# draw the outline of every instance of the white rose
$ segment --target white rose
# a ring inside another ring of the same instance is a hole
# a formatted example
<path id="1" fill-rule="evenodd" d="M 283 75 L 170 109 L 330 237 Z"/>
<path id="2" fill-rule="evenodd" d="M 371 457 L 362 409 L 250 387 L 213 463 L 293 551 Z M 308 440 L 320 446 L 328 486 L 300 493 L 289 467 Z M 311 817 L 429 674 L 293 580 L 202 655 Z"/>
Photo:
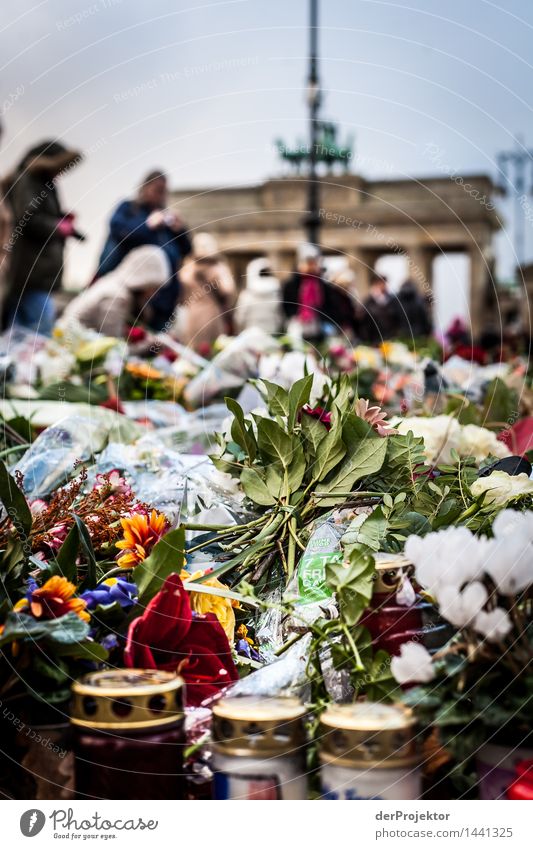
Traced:
<path id="1" fill-rule="evenodd" d="M 440 587 L 437 593 L 437 600 L 441 615 L 452 624 L 459 628 L 465 627 L 474 621 L 488 599 L 488 592 L 484 585 L 477 581 L 467 585 L 462 592 L 455 587 L 447 585 Z"/>
<path id="2" fill-rule="evenodd" d="M 411 429 L 415 436 L 423 438 L 424 442 L 426 459 L 429 464 L 440 463 L 452 463 L 452 449 L 459 450 L 460 434 L 461 427 L 455 418 L 445 415 L 440 415 L 429 418 L 414 416 L 403 420 L 398 424 L 394 423 L 397 430 L 402 434 L 407 434 Z"/>
<path id="3" fill-rule="evenodd" d="M 475 619 L 474 624 L 475 630 L 485 636 L 487 640 L 497 642 L 504 638 L 512 628 L 512 622 L 506 610 L 498 607 L 488 612 L 482 610 Z"/>
<path id="4" fill-rule="evenodd" d="M 478 463 L 490 455 L 500 458 L 507 457 L 511 453 L 505 444 L 497 439 L 497 435 L 488 429 L 472 424 L 461 426 L 459 446 L 459 452 L 461 456 L 473 456 Z"/>
<path id="5" fill-rule="evenodd" d="M 426 683 L 430 681 L 434 678 L 435 674 L 430 653 L 421 644 L 413 642 L 408 642 L 401 645 L 400 655 L 392 658 L 391 663 L 391 671 L 398 684 L 419 683 Z"/>
<path id="6" fill-rule="evenodd" d="M 524 473 L 517 475 L 510 475 L 503 471 L 494 471 L 489 475 L 477 479 L 471 486 L 472 495 L 476 498 L 485 493 L 483 504 L 493 504 L 497 506 L 502 506 L 512 499 L 533 493 L 533 481 Z"/>

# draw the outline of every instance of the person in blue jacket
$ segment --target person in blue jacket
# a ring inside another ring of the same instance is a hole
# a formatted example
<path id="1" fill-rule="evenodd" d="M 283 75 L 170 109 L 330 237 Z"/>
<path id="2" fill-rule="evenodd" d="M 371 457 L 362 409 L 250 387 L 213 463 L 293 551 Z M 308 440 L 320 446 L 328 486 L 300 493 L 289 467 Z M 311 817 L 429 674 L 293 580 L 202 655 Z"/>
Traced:
<path id="1" fill-rule="evenodd" d="M 168 195 L 166 175 L 160 171 L 153 171 L 146 176 L 140 186 L 136 200 L 122 201 L 111 216 L 108 236 L 101 255 L 95 280 L 114 270 L 132 249 L 145 245 L 153 245 L 161 247 L 169 259 L 172 275 L 169 280 L 151 299 L 152 311 L 150 323 L 154 330 L 162 330 L 172 319 L 179 292 L 178 270 L 182 261 L 191 251 L 191 244 L 188 233 L 183 221 L 174 211 L 167 209 Z"/>

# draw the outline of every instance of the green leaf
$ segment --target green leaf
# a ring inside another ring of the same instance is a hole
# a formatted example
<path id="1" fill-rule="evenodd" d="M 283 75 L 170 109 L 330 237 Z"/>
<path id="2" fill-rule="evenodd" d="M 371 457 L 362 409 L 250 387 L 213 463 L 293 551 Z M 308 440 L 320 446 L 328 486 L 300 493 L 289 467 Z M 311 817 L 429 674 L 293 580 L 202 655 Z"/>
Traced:
<path id="1" fill-rule="evenodd" d="M 311 416 L 303 414 L 301 421 L 301 429 L 307 446 L 310 446 L 310 453 L 312 457 L 316 458 L 318 454 L 318 450 L 321 443 L 327 436 L 328 431 L 324 424 Z"/>
<path id="2" fill-rule="evenodd" d="M 499 378 L 495 378 L 489 385 L 486 392 L 481 424 L 486 427 L 490 422 L 501 424 L 515 421 L 516 417 L 517 403 L 517 396 L 515 391 L 511 389 Z"/>
<path id="3" fill-rule="evenodd" d="M 388 521 L 384 516 L 382 508 L 379 505 L 365 520 L 359 528 L 357 540 L 358 544 L 364 545 L 375 551 L 381 550 L 388 530 Z"/>
<path id="4" fill-rule="evenodd" d="M 80 546 L 78 525 L 74 523 L 67 535 L 56 556 L 55 560 L 57 568 L 53 571 L 63 576 L 73 583 L 77 583 L 77 570 L 76 561 Z"/>
<path id="5" fill-rule="evenodd" d="M 109 655 L 108 651 L 100 644 L 91 640 L 77 643 L 70 646 L 61 647 L 55 651 L 57 655 L 63 657 L 73 657 L 78 660 L 82 659 L 98 663 L 105 661 Z"/>
<path id="6" fill-rule="evenodd" d="M 262 506 L 270 506 L 275 504 L 278 496 L 274 497 L 258 472 L 253 468 L 246 468 L 242 471 L 240 480 L 245 493 L 252 501 Z"/>
<path id="7" fill-rule="evenodd" d="M 249 458 L 250 462 L 254 461 L 256 454 L 256 445 L 255 440 L 247 428 L 242 408 L 234 399 L 227 397 L 225 399 L 226 406 L 232 414 L 234 418 L 231 427 L 231 435 L 233 440 L 245 451 Z"/>
<path id="8" fill-rule="evenodd" d="M 276 384 L 262 378 L 258 381 L 259 387 L 263 385 L 266 391 L 267 404 L 269 411 L 272 415 L 285 417 L 289 415 L 289 395 L 285 389 L 277 384 Z"/>
<path id="9" fill-rule="evenodd" d="M 292 459 L 288 468 L 288 481 L 290 493 L 295 492 L 299 488 L 303 481 L 307 467 L 306 464 L 303 448 L 301 444 L 297 443 L 293 453 Z"/>
<path id="10" fill-rule="evenodd" d="M 317 452 L 317 456 L 311 471 L 313 481 L 322 481 L 338 464 L 345 456 L 346 452 L 346 448 L 342 439 L 342 427 L 339 413 L 336 409 L 333 414 L 331 428 L 324 439 L 321 442 Z"/>
<path id="11" fill-rule="evenodd" d="M 294 383 L 289 392 L 289 401 L 288 428 L 290 431 L 294 427 L 297 420 L 298 413 L 302 406 L 309 402 L 313 381 L 313 374 L 309 374 Z"/>
<path id="12" fill-rule="evenodd" d="M 166 578 L 173 572 L 181 573 L 185 560 L 184 552 L 185 546 L 185 533 L 183 528 L 179 528 L 168 533 L 158 541 L 147 558 L 134 569 L 133 576 L 134 581 L 138 588 L 138 600 L 141 605 L 146 604 L 160 589 Z"/>
<path id="13" fill-rule="evenodd" d="M 331 497 L 321 500 L 321 506 L 334 505 L 338 500 L 336 492 L 341 493 L 350 492 L 357 481 L 379 471 L 383 464 L 387 449 L 387 438 L 368 438 L 360 442 L 356 450 L 346 456 L 340 468 L 333 478 L 321 487 L 322 491 L 329 493 Z"/>
<path id="14" fill-rule="evenodd" d="M 266 465 L 270 460 L 275 460 L 279 461 L 285 470 L 288 466 L 292 459 L 293 448 L 299 443 L 295 440 L 293 444 L 292 438 L 283 430 L 277 422 L 264 418 L 260 418 L 257 425 L 258 437 L 258 446 L 262 457 Z"/>
<path id="15" fill-rule="evenodd" d="M 330 562 L 326 564 L 326 582 L 336 595 L 341 614 L 348 626 L 352 627 L 358 622 L 368 605 L 373 593 L 375 566 L 373 557 L 355 548 L 350 552 L 348 562 L 344 561 L 340 563 Z"/>
<path id="16" fill-rule="evenodd" d="M 10 612 L 6 617 L 4 630 L 0 639 L 0 645 L 17 640 L 37 641 L 44 640 L 51 643 L 63 645 L 81 642 L 86 638 L 89 632 L 89 624 L 81 619 L 74 613 L 69 613 L 57 619 L 41 620 L 36 619 L 26 614 Z"/>
<path id="17" fill-rule="evenodd" d="M 3 461 L 0 461 L 0 499 L 16 529 L 19 538 L 26 538 L 30 532 L 32 525 L 32 517 L 30 509 L 23 492 L 17 485 L 14 478 L 9 474 L 6 466 Z"/>
<path id="18" fill-rule="evenodd" d="M 78 531 L 79 543 L 82 552 L 85 557 L 87 569 L 86 575 L 80 585 L 80 591 L 95 587 L 97 580 L 97 565 L 90 535 L 86 526 L 80 517 L 74 514 L 75 525 Z"/>

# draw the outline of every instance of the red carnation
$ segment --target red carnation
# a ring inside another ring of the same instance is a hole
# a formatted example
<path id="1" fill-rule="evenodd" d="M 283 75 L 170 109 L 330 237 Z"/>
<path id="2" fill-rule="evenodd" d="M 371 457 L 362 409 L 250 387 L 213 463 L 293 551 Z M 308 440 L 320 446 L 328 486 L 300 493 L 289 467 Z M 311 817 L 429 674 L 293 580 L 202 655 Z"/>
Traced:
<path id="1" fill-rule="evenodd" d="M 331 426 L 331 418 L 332 414 L 328 412 L 321 407 L 320 406 L 312 407 L 308 404 L 307 404 L 302 407 L 302 412 L 312 417 L 317 419 L 324 424 L 327 429 L 329 430 Z"/>
<path id="2" fill-rule="evenodd" d="M 232 658 L 229 643 L 222 627 L 214 614 L 193 614 L 187 593 L 178 574 L 174 573 L 167 577 L 162 588 L 150 601 L 143 615 L 132 621 L 129 627 L 124 655 L 125 666 L 131 668 L 161 669 L 168 671 L 179 671 L 187 685 L 187 703 L 196 706 L 239 677 Z"/>

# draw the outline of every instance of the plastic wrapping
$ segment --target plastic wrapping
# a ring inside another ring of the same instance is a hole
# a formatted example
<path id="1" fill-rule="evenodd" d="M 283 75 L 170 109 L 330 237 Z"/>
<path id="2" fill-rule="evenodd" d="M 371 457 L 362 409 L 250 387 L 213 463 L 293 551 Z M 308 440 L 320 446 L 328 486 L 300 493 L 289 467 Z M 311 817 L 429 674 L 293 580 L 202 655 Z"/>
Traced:
<path id="1" fill-rule="evenodd" d="M 72 476 L 75 466 L 80 462 L 87 464 L 91 463 L 95 455 L 101 452 L 109 439 L 121 435 L 125 438 L 130 438 L 139 433 L 134 424 L 109 411 L 99 410 L 91 418 L 72 415 L 64 418 L 56 424 L 43 431 L 12 469 L 20 471 L 24 478 L 24 489 L 28 497 L 33 498 L 46 496 L 67 482 Z"/>
<path id="2" fill-rule="evenodd" d="M 311 634 L 306 634 L 275 661 L 266 665 L 233 684 L 224 694 L 232 697 L 237 696 L 251 695 L 264 697 L 281 695 L 288 696 L 296 696 L 304 700 L 309 699 L 310 685 L 306 670 L 312 638 Z"/>
<path id="3" fill-rule="evenodd" d="M 97 452 L 101 451 L 107 440 L 108 430 L 102 422 L 75 416 L 71 416 L 64 419 L 55 426 L 50 427 L 43 431 L 14 467 L 24 475 L 24 489 L 27 495 L 32 498 L 45 496 L 66 483 L 72 476 L 75 465 L 80 461 L 88 463 Z"/>
<path id="4" fill-rule="evenodd" d="M 209 403 L 213 398 L 222 396 L 231 390 L 237 390 L 251 377 L 257 377 L 259 359 L 264 353 L 279 349 L 279 344 L 268 334 L 255 328 L 244 331 L 229 342 L 221 352 L 192 379 L 185 391 L 185 396 L 188 404 L 193 407 L 200 407 Z"/>

